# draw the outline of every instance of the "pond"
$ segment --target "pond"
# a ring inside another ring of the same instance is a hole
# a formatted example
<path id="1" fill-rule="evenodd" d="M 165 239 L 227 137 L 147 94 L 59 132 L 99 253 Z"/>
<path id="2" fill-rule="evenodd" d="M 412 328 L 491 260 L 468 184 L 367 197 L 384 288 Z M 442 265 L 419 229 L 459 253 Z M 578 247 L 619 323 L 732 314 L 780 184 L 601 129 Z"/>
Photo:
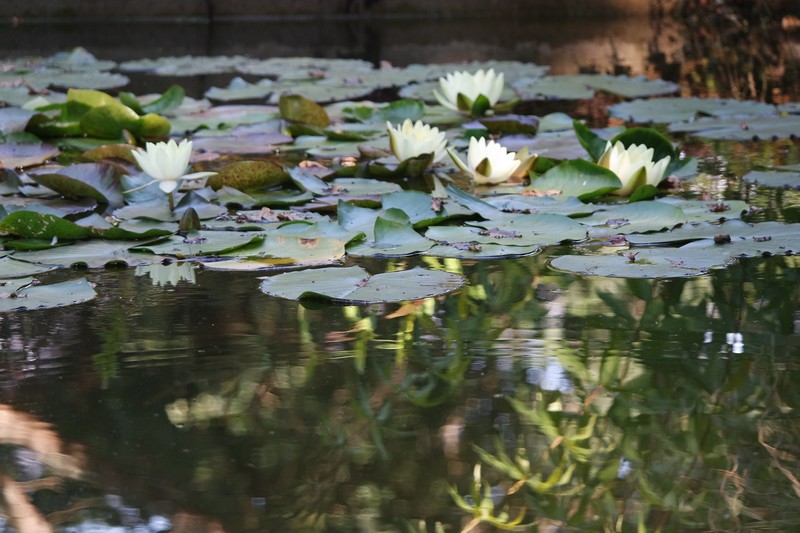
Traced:
<path id="1" fill-rule="evenodd" d="M 124 193 L 145 183 L 126 147 L 89 158 L 87 150 L 120 142 L 88 142 L 86 134 L 45 139 L 58 150 L 41 157 L 66 166 L 11 165 L 2 176 L 0 339 L 2 530 L 7 531 L 221 532 L 276 531 L 792 531 L 800 526 L 800 391 L 800 261 L 796 255 L 800 216 L 797 33 L 772 31 L 766 21 L 739 35 L 719 24 L 728 13 L 711 12 L 693 26 L 668 18 L 647 21 L 637 46 L 575 65 L 555 61 L 549 77 L 530 62 L 551 64 L 528 49 L 466 45 L 456 38 L 440 58 L 425 55 L 433 45 L 393 57 L 347 54 L 432 69 L 419 84 L 374 79 L 360 63 L 315 60 L 270 64 L 268 50 L 215 49 L 204 59 L 144 61 L 170 53 L 97 53 L 97 59 L 124 62 L 104 71 L 82 50 L 25 71 L 9 57 L 1 74 L 0 96 L 16 114 L 41 83 L 55 91 L 41 94 L 57 107 L 67 86 L 124 75 L 131 81 L 102 91 L 165 92 L 175 82 L 186 88 L 189 111 L 164 111 L 175 132 L 192 131 L 194 170 L 219 171 L 232 187 L 213 191 L 184 180 L 172 212 L 158 186 Z M 493 136 L 515 151 L 527 145 L 540 152 L 531 181 L 475 187 L 446 156 L 440 167 L 445 197 L 431 196 L 431 171 L 398 175 L 388 154 L 367 166 L 357 143 L 388 149 L 384 118 L 416 114 L 448 131 L 448 142 L 464 160 L 469 134 L 500 126 Z M 676 144 L 674 176 L 638 203 L 608 195 L 607 174 L 582 168 L 580 187 L 552 170 L 561 162 L 591 158 L 581 144 L 617 136 L 633 120 L 654 126 Z M 470 69 L 497 67 L 520 98 L 509 124 L 487 125 L 439 106 L 428 92 L 440 75 L 434 63 L 475 60 Z M 290 90 L 323 102 L 334 127 L 287 120 L 286 102 L 269 101 L 281 76 L 257 84 L 274 70 L 305 74 Z M 538 53 L 592 48 L 573 31 L 586 22 L 564 21 L 550 29 L 554 46 L 538 41 Z M 741 45 L 744 36 L 772 36 L 745 55 L 729 54 L 690 38 L 701 31 Z M 6 115 L 0 116 L 1 148 L 44 145 L 29 132 Z M 255 186 L 221 170 L 247 160 L 269 165 Z M 363 267 L 354 285 L 326 294 L 334 269 Z M 204 93 L 223 114 L 192 115 Z M 410 280 L 376 282 L 377 275 L 425 272 Z M 666 26 L 679 45 L 646 40 Z M 98 220 L 113 213 L 121 238 Z M 609 34 L 596 38 L 613 49 L 620 43 Z M 203 230 L 182 214 L 194 207 Z M 388 72 L 405 81 L 411 68 Z M 279 54 L 331 56 L 311 50 Z M 309 273 L 300 283 L 281 276 Z M 338 185 L 321 167 L 337 170 Z"/>

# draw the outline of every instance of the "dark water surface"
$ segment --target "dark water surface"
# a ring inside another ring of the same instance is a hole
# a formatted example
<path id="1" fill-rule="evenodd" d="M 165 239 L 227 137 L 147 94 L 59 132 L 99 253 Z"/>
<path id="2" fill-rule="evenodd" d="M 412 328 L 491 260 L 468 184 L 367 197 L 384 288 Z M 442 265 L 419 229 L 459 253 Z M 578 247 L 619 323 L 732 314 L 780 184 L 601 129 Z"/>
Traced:
<path id="1" fill-rule="evenodd" d="M 203 271 L 184 265 L 52 273 L 50 279 L 87 276 L 100 296 L 95 301 L 60 309 L 0 315 L 0 449 L 5 525 L 15 521 L 18 531 L 47 531 L 43 516 L 60 531 L 179 532 L 320 531 L 489 531 L 525 512 L 521 522 L 534 531 L 794 531 L 800 527 L 800 259 L 794 256 L 747 260 L 696 279 L 634 281 L 556 273 L 538 256 L 518 260 L 471 262 L 413 259 L 367 264 L 373 272 L 423 265 L 466 274 L 470 284 L 455 294 L 403 305 L 307 307 L 261 294 L 257 275 Z M 422 24 L 414 34 L 371 37 L 365 25 L 331 49 L 325 33 L 308 31 L 310 43 L 278 31 L 249 38 L 254 25 L 227 35 L 223 48 L 212 34 L 203 50 L 186 35 L 209 28 L 174 25 L 174 41 L 144 40 L 134 53 L 108 32 L 140 30 L 108 26 L 73 35 L 62 27 L 26 26 L 14 30 L 19 52 L 50 53 L 34 33 L 46 30 L 75 46 L 85 37 L 93 54 L 111 59 L 192 53 L 358 56 L 402 63 L 491 58 L 550 62 L 555 72 L 659 69 L 683 84 L 683 94 L 738 96 L 771 101 L 797 97 L 796 33 L 778 36 L 782 73 L 752 65 L 774 48 L 766 44 L 750 56 L 750 71 L 731 54 L 726 68 L 710 69 L 724 52 L 704 50 L 679 24 L 663 34 L 656 22 L 603 26 L 580 21 L 538 33 L 515 24 L 499 29 L 453 27 L 451 35 Z M 698 156 L 714 191 L 767 208 L 756 220 L 800 221 L 800 199 L 796 191 L 759 191 L 738 178 L 755 164 L 788 164 L 800 162 L 798 142 L 686 144 L 687 151 Z M 466 508 L 483 503 L 485 522 L 477 526 L 473 513 L 456 506 L 454 493 Z M 594 45 L 616 52 L 601 60 L 587 56 Z M 520 43 L 510 49 L 504 31 Z M 346 25 L 323 26 L 340 33 Z"/>

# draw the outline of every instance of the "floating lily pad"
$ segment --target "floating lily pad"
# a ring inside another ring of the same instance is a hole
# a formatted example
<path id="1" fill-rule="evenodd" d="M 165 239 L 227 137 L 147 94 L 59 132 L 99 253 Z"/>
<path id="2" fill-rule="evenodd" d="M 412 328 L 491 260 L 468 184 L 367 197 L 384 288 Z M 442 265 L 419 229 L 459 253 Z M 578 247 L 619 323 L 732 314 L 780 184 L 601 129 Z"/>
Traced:
<path id="1" fill-rule="evenodd" d="M 273 82 L 268 79 L 263 79 L 254 84 L 246 81 L 239 77 L 235 77 L 230 81 L 228 86 L 224 88 L 213 87 L 206 91 L 204 96 L 212 100 L 227 102 L 227 101 L 255 99 L 264 98 L 273 92 Z"/>
<path id="2" fill-rule="evenodd" d="M 425 256 L 448 257 L 462 259 L 479 259 L 483 260 L 490 259 L 506 259 L 530 256 L 540 252 L 541 248 L 537 246 L 507 246 L 500 244 L 466 242 L 468 243 L 461 243 L 437 244 L 425 252 Z"/>
<path id="3" fill-rule="evenodd" d="M 622 184 L 618 177 L 611 171 L 594 163 L 583 160 L 568 160 L 550 169 L 541 176 L 532 180 L 528 189 L 546 194 L 550 191 L 559 191 L 562 195 L 578 197 L 583 202 L 603 195 L 620 188 Z"/>
<path id="4" fill-rule="evenodd" d="M 46 285 L 38 285 L 32 284 L 33 279 L 19 280 L 3 283 L 0 287 L 0 312 L 15 312 L 62 307 L 85 302 L 94 299 L 97 295 L 92 286 L 85 278 Z M 20 289 L 22 283 L 27 286 Z"/>
<path id="5" fill-rule="evenodd" d="M 95 163 L 73 164 L 54 173 L 33 173 L 29 176 L 35 181 L 57 192 L 67 198 L 91 198 L 101 203 L 109 204 L 113 206 L 119 206 L 124 203 L 119 181 L 119 176 L 115 168 L 109 165 Z"/>
<path id="6" fill-rule="evenodd" d="M 252 245 L 259 245 L 264 239 L 263 235 L 246 232 L 206 231 L 191 232 L 185 236 L 177 235 L 148 244 L 141 244 L 131 248 L 132 251 L 147 252 L 160 255 L 174 256 L 180 258 L 195 257 L 225 254 Z"/>
<path id="7" fill-rule="evenodd" d="M 9 256 L 0 257 L 0 279 L 9 278 L 16 278 L 26 276 L 33 276 L 58 268 L 58 265 L 34 264 L 29 262 L 17 260 Z"/>
<path id="8" fill-rule="evenodd" d="M 776 188 L 787 188 L 800 189 L 800 171 L 762 171 L 758 170 L 749 172 L 741 177 L 744 181 L 762 186 Z"/>
<path id="9" fill-rule="evenodd" d="M 521 99 L 526 100 L 545 98 L 550 99 L 591 99 L 596 91 L 600 90 L 629 98 L 670 94 L 679 90 L 676 84 L 657 79 L 649 80 L 643 77 L 638 77 L 581 74 L 577 75 L 551 76 L 528 80 L 520 80 L 511 84 Z"/>
<path id="10" fill-rule="evenodd" d="M 698 137 L 720 140 L 760 140 L 796 138 L 800 135 L 800 115 L 780 116 L 725 117 L 721 118 L 706 117 L 688 122 L 674 122 L 669 125 L 669 130 L 675 132 L 685 132 Z"/>
<path id="11" fill-rule="evenodd" d="M 251 60 L 243 56 L 172 56 L 153 59 L 144 59 L 124 62 L 119 65 L 120 70 L 130 72 L 146 72 L 162 76 L 192 76 L 233 72 L 238 67 Z"/>
<path id="12" fill-rule="evenodd" d="M 189 114 L 183 114 L 169 119 L 172 127 L 173 132 L 193 131 L 201 128 L 218 129 L 227 129 L 244 124 L 252 124 L 270 121 L 278 116 L 277 108 L 273 106 L 247 105 L 227 105 Z"/>
<path id="13" fill-rule="evenodd" d="M 707 115 L 715 117 L 731 117 L 747 115 L 752 116 L 776 116 L 776 110 L 774 106 L 750 100 L 742 100 L 711 98 L 665 98 L 637 100 L 615 104 L 609 107 L 609 112 L 611 116 L 638 123 L 668 123 L 685 120 L 690 120 L 703 115 Z"/>
<path id="14" fill-rule="evenodd" d="M 311 238 L 277 234 L 268 236 L 256 246 L 249 246 L 242 250 L 235 250 L 220 256 L 237 256 L 236 259 L 217 261 L 206 261 L 202 263 L 205 267 L 216 270 L 225 270 L 250 271 L 279 268 L 328 264 L 339 261 L 345 256 L 345 242 L 340 240 L 320 237 Z"/>
<path id="15" fill-rule="evenodd" d="M 406 221 L 391 220 L 382 216 L 378 216 L 375 221 L 373 230 L 374 240 L 349 246 L 347 250 L 349 255 L 364 257 L 401 257 L 423 253 L 430 249 L 435 243 L 417 233 L 413 228 L 411 224 Z"/>
<path id="16" fill-rule="evenodd" d="M 707 267 L 688 267 L 679 260 L 671 260 L 667 258 L 646 257 L 635 256 L 633 261 L 623 254 L 603 255 L 569 255 L 557 257 L 550 261 L 550 267 L 559 270 L 584 275 L 629 278 L 659 278 L 692 277 L 707 273 Z"/>
<path id="17" fill-rule="evenodd" d="M 146 253 L 131 251 L 130 247 L 142 243 L 138 241 L 120 241 L 92 240 L 90 241 L 81 241 L 61 247 L 38 251 L 18 252 L 14 254 L 17 259 L 39 264 L 56 265 L 63 268 L 76 266 L 80 267 L 99 268 L 109 265 L 122 265 L 133 266 L 157 263 L 167 259 L 164 257 Z"/>
<path id="18" fill-rule="evenodd" d="M 695 200 L 688 200 L 672 197 L 666 197 L 655 200 L 656 201 L 677 207 L 682 210 L 688 222 L 717 221 L 723 219 L 736 219 L 741 218 L 741 215 L 750 211 L 750 208 L 746 202 L 739 200 L 707 201 Z"/>
<path id="19" fill-rule="evenodd" d="M 590 235 L 627 234 L 662 230 L 674 227 L 687 221 L 687 217 L 679 207 L 662 202 L 652 201 L 643 201 L 623 205 L 611 206 L 605 210 L 597 211 L 589 217 L 579 219 L 581 223 L 591 226 L 599 226 L 591 230 Z"/>
<path id="20" fill-rule="evenodd" d="M 6 167 L 11 168 L 26 167 L 41 164 L 48 160 L 53 158 L 59 154 L 60 150 L 55 146 L 48 144 L 38 144 L 34 143 L 16 144 L 6 143 L 0 145 L 0 164 Z"/>
<path id="21" fill-rule="evenodd" d="M 602 207 L 592 204 L 586 204 L 575 197 L 562 195 L 550 196 L 538 196 L 519 194 L 501 194 L 501 195 L 485 198 L 485 201 L 496 208 L 508 213 L 547 213 L 564 215 L 572 217 L 589 215 Z"/>
<path id="22" fill-rule="evenodd" d="M 363 304 L 408 301 L 441 295 L 459 289 L 466 281 L 462 276 L 442 271 L 427 270 L 419 268 L 370 276 L 368 272 L 359 266 L 345 268 L 326 268 L 284 273 L 267 278 L 261 283 L 261 290 L 269 295 L 293 300 L 316 299 L 325 300 L 335 303 Z"/>
<path id="23" fill-rule="evenodd" d="M 255 161 L 239 161 L 219 168 L 217 174 L 208 178 L 208 185 L 214 189 L 218 189 L 223 186 L 231 187 L 245 192 L 256 190 L 261 190 L 277 186 L 289 180 L 289 175 L 281 166 L 271 161 L 263 160 Z"/>
<path id="24" fill-rule="evenodd" d="M 25 109 L 10 107 L 5 108 L 0 108 L 0 134 L 6 135 L 19 132 L 24 131 L 28 122 L 35 112 Z"/>

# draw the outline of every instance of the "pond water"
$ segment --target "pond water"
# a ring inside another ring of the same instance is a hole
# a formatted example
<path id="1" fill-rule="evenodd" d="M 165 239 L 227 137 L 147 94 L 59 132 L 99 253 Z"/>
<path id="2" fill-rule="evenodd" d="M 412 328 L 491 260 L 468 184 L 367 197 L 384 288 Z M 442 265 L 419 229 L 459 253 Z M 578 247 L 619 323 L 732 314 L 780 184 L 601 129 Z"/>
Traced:
<path id="1" fill-rule="evenodd" d="M 547 263 L 558 247 L 546 254 L 514 259 L 480 261 L 418 257 L 357 262 L 375 273 L 431 266 L 464 275 L 468 285 L 450 294 L 411 302 L 356 306 L 300 303 L 267 296 L 259 290 L 261 273 L 216 272 L 185 263 L 79 271 L 96 286 L 97 299 L 65 308 L 0 314 L 0 428 L 3 531 L 232 532 L 267 531 L 490 531 L 514 527 L 531 531 L 792 531 L 800 527 L 800 362 L 800 259 L 793 255 L 745 259 L 703 276 L 681 279 L 624 279 L 557 272 Z M 702 141 L 684 138 L 681 149 L 697 157 L 707 180 L 689 193 L 713 191 L 715 200 L 743 200 L 764 210 L 749 216 L 752 221 L 800 222 L 800 195 L 793 189 L 761 189 L 740 179 L 755 166 L 800 163 L 798 141 Z M 737 78 L 735 61 L 699 80 L 702 57 L 684 59 L 675 76 L 683 95 L 754 97 L 771 101 L 797 100 L 797 59 L 781 55 L 785 76 L 750 70 Z M 602 126 L 608 120 L 606 96 L 565 105 L 564 110 Z M 41 276 L 51 282 L 75 278 L 74 268 Z M 623 61 L 637 75 L 653 65 Z M 463 59 L 482 59 L 453 44 Z M 513 59 L 497 48 L 489 52 L 494 59 Z"/>

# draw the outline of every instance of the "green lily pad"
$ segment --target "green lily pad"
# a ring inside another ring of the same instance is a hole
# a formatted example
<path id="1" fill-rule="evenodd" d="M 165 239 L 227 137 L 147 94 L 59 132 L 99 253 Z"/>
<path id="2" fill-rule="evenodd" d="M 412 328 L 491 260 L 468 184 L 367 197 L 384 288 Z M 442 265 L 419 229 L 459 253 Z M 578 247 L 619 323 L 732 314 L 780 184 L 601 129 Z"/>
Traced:
<path id="1" fill-rule="evenodd" d="M 34 276 L 58 268 L 58 265 L 36 264 L 24 261 L 17 260 L 10 256 L 0 257 L 0 279 L 11 278 L 16 278 L 28 276 Z"/>
<path id="2" fill-rule="evenodd" d="M 289 235 L 270 234 L 256 246 L 249 246 L 243 249 L 221 254 L 220 257 L 236 256 L 235 259 L 216 261 L 205 261 L 201 263 L 206 267 L 215 270 L 225 270 L 250 271 L 279 268 L 317 265 L 337 262 L 344 258 L 345 252 L 345 241 L 321 237 L 304 237 Z"/>
<path id="3" fill-rule="evenodd" d="M 540 246 L 507 246 L 500 244 L 467 242 L 462 243 L 436 244 L 423 254 L 429 256 L 450 258 L 483 260 L 490 259 L 507 259 L 531 256 L 541 252 Z"/>
<path id="4" fill-rule="evenodd" d="M 191 132 L 201 128 L 216 129 L 227 129 L 244 124 L 254 124 L 262 122 L 267 122 L 275 118 L 278 114 L 277 108 L 273 106 L 253 105 L 225 105 L 193 113 L 176 116 L 169 118 L 173 132 Z"/>
<path id="5" fill-rule="evenodd" d="M 409 222 L 392 220 L 383 216 L 378 216 L 375 221 L 373 230 L 374 240 L 348 246 L 347 253 L 352 256 L 369 257 L 401 257 L 423 253 L 430 249 L 435 243 L 417 233 Z"/>
<path id="6" fill-rule="evenodd" d="M 679 90 L 676 84 L 659 80 L 649 80 L 643 77 L 614 76 L 604 75 L 578 74 L 580 75 L 549 76 L 541 78 L 520 80 L 510 84 L 523 101 L 543 98 L 568 100 L 577 99 L 589 99 L 593 97 L 596 91 L 600 90 L 629 98 L 670 94 Z"/>
<path id="7" fill-rule="evenodd" d="M 17 259 L 39 264 L 56 265 L 63 268 L 76 267 L 101 268 L 108 265 L 120 265 L 135 266 L 163 262 L 167 257 L 129 250 L 134 246 L 142 243 L 138 241 L 112 241 L 96 239 L 89 241 L 80 241 L 66 246 L 36 251 L 24 252 L 18 252 L 14 254 Z"/>
<path id="8" fill-rule="evenodd" d="M 701 276 L 707 273 L 707 267 L 688 267 L 679 260 L 671 260 L 665 257 L 647 257 L 636 255 L 633 261 L 624 255 L 620 254 L 606 255 L 588 255 L 569 255 L 557 257 L 550 261 L 550 266 L 555 269 L 566 272 L 570 272 L 582 275 L 630 278 L 673 278 Z"/>
<path id="9" fill-rule="evenodd" d="M 672 228 L 687 221 L 687 217 L 679 207 L 662 202 L 654 201 L 642 201 L 640 202 L 608 207 L 608 209 L 597 211 L 589 217 L 579 219 L 581 223 L 591 226 L 596 226 L 589 233 L 593 236 L 599 236 L 648 232 Z"/>
<path id="10" fill-rule="evenodd" d="M 717 221 L 721 219 L 736 219 L 741 218 L 741 215 L 750 212 L 750 207 L 746 202 L 739 200 L 727 200 L 714 202 L 695 200 L 688 200 L 672 197 L 664 197 L 656 200 L 656 201 L 677 207 L 681 209 L 685 215 L 688 222 Z"/>
<path id="11" fill-rule="evenodd" d="M 0 232 L 25 239 L 82 239 L 89 238 L 92 234 L 91 230 L 59 217 L 55 215 L 30 211 L 15 211 L 7 215 L 0 223 Z"/>
<path id="12" fill-rule="evenodd" d="M 246 81 L 238 77 L 234 77 L 225 88 L 212 87 L 203 95 L 209 99 L 224 102 L 238 100 L 245 100 L 265 98 L 274 91 L 273 82 L 268 79 L 263 79 L 254 84 Z"/>
<path id="13" fill-rule="evenodd" d="M 320 299 L 335 303 L 362 304 L 396 302 L 421 299 L 441 295 L 459 289 L 465 282 L 463 277 L 452 273 L 415 268 L 410 270 L 379 274 L 372 276 L 361 267 L 348 267 L 346 268 L 327 268 L 289 272 L 266 278 L 261 285 L 261 290 L 269 295 L 293 300 Z"/>
<path id="14" fill-rule="evenodd" d="M 641 123 L 668 123 L 685 120 L 689 120 L 705 115 L 716 117 L 733 117 L 742 115 L 759 116 L 776 116 L 776 108 L 771 105 L 749 100 L 742 100 L 711 98 L 675 98 L 637 100 L 615 104 L 609 107 L 610 115 L 630 122 Z"/>
<path id="15" fill-rule="evenodd" d="M 54 173 L 34 173 L 28 174 L 33 180 L 57 192 L 67 198 L 91 198 L 100 203 L 109 204 L 113 206 L 121 206 L 124 202 L 117 172 L 113 166 L 105 164 L 90 163 L 70 165 Z"/>
<path id="16" fill-rule="evenodd" d="M 694 136 L 718 140 L 765 140 L 782 138 L 786 139 L 800 137 L 800 115 L 788 115 L 784 116 L 760 116 L 715 118 L 711 117 L 705 117 L 689 122 L 674 122 L 669 125 L 669 130 L 673 132 L 685 132 Z"/>
<path id="17" fill-rule="evenodd" d="M 118 69 L 128 72 L 145 72 L 161 76 L 194 76 L 234 72 L 236 68 L 247 63 L 250 59 L 243 56 L 172 56 L 153 59 L 146 59 L 127 61 L 120 64 Z"/>
<path id="18" fill-rule="evenodd" d="M 316 127 L 326 127 L 330 124 L 330 120 L 324 108 L 312 100 L 304 96 L 297 94 L 291 95 L 281 95 L 279 102 L 279 108 L 281 117 L 285 120 Z"/>
<path id="19" fill-rule="evenodd" d="M 594 163 L 583 160 L 570 160 L 563 162 L 547 171 L 540 177 L 532 179 L 527 189 L 546 194 L 552 191 L 560 191 L 561 195 L 578 197 L 583 202 L 601 196 L 621 187 L 622 183 L 616 175 L 611 171 Z"/>
<path id="20" fill-rule="evenodd" d="M 10 107 L 5 108 L 0 108 L 0 134 L 5 135 L 24 131 L 28 122 L 35 113 L 35 112 L 25 109 Z"/>
<path id="21" fill-rule="evenodd" d="M 97 295 L 92 286 L 85 278 L 46 285 L 37 285 L 31 284 L 32 280 L 28 281 L 28 287 L 17 289 L 24 280 L 19 280 L 5 283 L 0 288 L 0 312 L 15 312 L 62 307 L 86 302 L 94 299 Z"/>
<path id="22" fill-rule="evenodd" d="M 434 224 L 438 224 L 446 220 L 471 216 L 472 211 L 450 200 L 442 201 L 438 210 L 434 210 L 434 198 L 429 194 L 418 191 L 401 191 L 387 194 L 382 197 L 382 205 L 384 209 L 400 209 L 406 214 L 416 229 Z"/>
<path id="23" fill-rule="evenodd" d="M 777 188 L 785 188 L 800 189 L 800 171 L 766 171 L 756 170 L 749 172 L 741 177 L 744 181 L 766 187 Z"/>
<path id="24" fill-rule="evenodd" d="M 37 144 L 32 143 L 18 144 L 5 143 L 0 145 L 0 162 L 4 167 L 13 168 L 25 167 L 42 164 L 46 161 L 54 158 L 60 154 L 60 150 L 56 147 L 47 143 Z"/>
<path id="25" fill-rule="evenodd" d="M 217 170 L 217 174 L 208 178 L 207 185 L 216 190 L 224 186 L 235 188 L 245 192 L 261 190 L 277 186 L 289 180 L 289 176 L 282 166 L 267 160 L 259 160 L 255 161 L 241 161 L 224 166 Z"/>
<path id="26" fill-rule="evenodd" d="M 486 202 L 505 213 L 527 213 L 532 214 L 543 213 L 559 214 L 574 217 L 588 216 L 602 207 L 591 204 L 586 204 L 575 197 L 562 195 L 552 196 L 537 196 L 518 194 L 499 194 L 501 195 L 484 198 Z M 505 188 L 496 192 L 506 192 Z"/>
<path id="27" fill-rule="evenodd" d="M 225 254 L 249 246 L 260 244 L 264 239 L 264 235 L 246 232 L 207 231 L 196 231 L 183 236 L 176 235 L 148 244 L 140 244 L 131 248 L 132 251 L 144 251 L 159 255 L 174 256 L 180 258 L 195 257 Z"/>

